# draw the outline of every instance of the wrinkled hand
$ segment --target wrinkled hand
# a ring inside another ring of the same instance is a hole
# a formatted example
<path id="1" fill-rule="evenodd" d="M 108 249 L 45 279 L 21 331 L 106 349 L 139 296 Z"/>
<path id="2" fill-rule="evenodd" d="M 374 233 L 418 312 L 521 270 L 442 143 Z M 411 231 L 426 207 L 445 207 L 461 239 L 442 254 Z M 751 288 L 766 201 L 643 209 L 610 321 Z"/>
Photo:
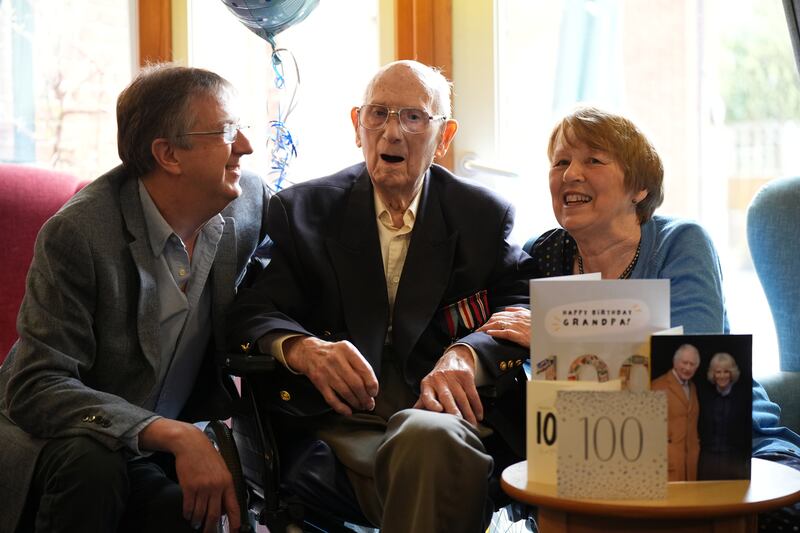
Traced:
<path id="1" fill-rule="evenodd" d="M 329 342 L 313 337 L 296 337 L 287 340 L 284 344 L 285 359 L 290 368 L 308 377 L 330 406 L 338 413 L 351 416 L 353 409 L 370 411 L 374 409 L 379 388 L 378 381 L 371 366 L 354 345 L 347 341 Z"/>
<path id="2" fill-rule="evenodd" d="M 530 328 L 531 312 L 529 309 L 518 307 L 508 307 L 503 311 L 497 312 L 491 316 L 489 320 L 476 330 L 477 331 L 486 333 L 495 338 L 500 338 L 514 342 L 525 347 L 530 347 Z"/>
<path id="3" fill-rule="evenodd" d="M 464 346 L 453 346 L 439 359 L 431 372 L 422 379 L 420 397 L 413 407 L 438 412 L 446 412 L 463 418 L 474 425 L 483 419 L 483 407 L 475 383 L 475 363 L 472 353 Z"/>
<path id="4" fill-rule="evenodd" d="M 144 449 L 166 451 L 174 454 L 177 477 L 183 494 L 183 517 L 197 528 L 204 523 L 204 533 L 216 533 L 217 524 L 222 514 L 227 514 L 231 531 L 238 531 L 241 519 L 232 477 L 223 459 L 203 432 L 193 425 L 168 419 L 157 419 L 146 427 L 139 435 L 140 446 Z"/>

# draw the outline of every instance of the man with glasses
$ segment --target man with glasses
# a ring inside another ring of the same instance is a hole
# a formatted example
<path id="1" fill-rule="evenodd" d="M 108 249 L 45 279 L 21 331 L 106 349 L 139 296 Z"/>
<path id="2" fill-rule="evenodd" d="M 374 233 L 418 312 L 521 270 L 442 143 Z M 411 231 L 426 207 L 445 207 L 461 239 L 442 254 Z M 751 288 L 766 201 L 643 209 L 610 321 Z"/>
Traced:
<path id="1" fill-rule="evenodd" d="M 250 289 L 241 290 L 229 319 L 229 346 L 272 354 L 287 367 L 273 406 L 287 414 L 281 423 L 294 426 L 280 435 L 298 436 L 304 428 L 327 443 L 345 467 L 364 515 L 383 531 L 484 531 L 492 506 L 488 493 L 489 474 L 524 454 L 523 348 L 474 332 L 494 310 L 527 302 L 527 283 L 520 274 L 521 251 L 507 241 L 513 224 L 512 205 L 485 188 L 455 177 L 432 160 L 445 155 L 458 128 L 450 113 L 450 84 L 438 71 L 414 61 L 399 61 L 383 67 L 367 86 L 363 105 L 350 111 L 357 143 L 366 161 L 321 179 L 302 183 L 281 191 L 270 200 L 269 227 L 274 244 L 272 260 Z M 476 385 L 485 385 L 491 393 L 491 402 L 479 396 Z"/>
<path id="2" fill-rule="evenodd" d="M 239 160 L 253 149 L 240 127 L 233 87 L 219 75 L 200 69 L 161 65 L 146 69 L 120 94 L 117 103 L 119 166 L 89 184 L 44 225 L 39 235 L 18 320 L 19 339 L 0 370 L 0 532 L 21 531 L 164 531 L 216 530 L 219 515 L 226 513 L 235 528 L 240 520 L 231 475 L 206 436 L 190 421 L 229 417 L 229 397 L 216 367 L 214 354 L 223 347 L 223 319 L 253 251 L 264 238 L 267 189 L 258 177 L 242 173 Z"/>

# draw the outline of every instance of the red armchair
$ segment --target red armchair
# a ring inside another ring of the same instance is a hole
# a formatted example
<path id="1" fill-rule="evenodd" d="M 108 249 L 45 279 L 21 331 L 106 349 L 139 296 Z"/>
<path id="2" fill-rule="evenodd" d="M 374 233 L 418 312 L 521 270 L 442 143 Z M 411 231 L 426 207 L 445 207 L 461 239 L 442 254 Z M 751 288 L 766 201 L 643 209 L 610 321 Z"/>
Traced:
<path id="1" fill-rule="evenodd" d="M 0 364 L 4 359 L 16 339 L 16 318 L 25 289 L 25 280 L 32 258 L 35 239 L 43 223 L 59 209 L 70 197 L 86 183 L 67 173 L 20 165 L 0 164 L 0 230 L 3 234 L 0 249 L 0 272 L 2 276 L 2 289 L 0 293 Z"/>

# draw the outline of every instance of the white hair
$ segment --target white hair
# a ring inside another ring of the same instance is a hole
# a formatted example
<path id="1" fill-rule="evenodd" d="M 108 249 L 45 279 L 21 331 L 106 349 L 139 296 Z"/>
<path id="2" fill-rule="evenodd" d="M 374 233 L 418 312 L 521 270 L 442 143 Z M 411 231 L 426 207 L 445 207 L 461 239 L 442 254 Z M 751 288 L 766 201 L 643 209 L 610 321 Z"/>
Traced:
<path id="1" fill-rule="evenodd" d="M 389 70 L 400 67 L 404 67 L 412 71 L 429 93 L 433 107 L 432 112 L 438 114 L 444 114 L 449 118 L 452 113 L 452 104 L 451 100 L 452 84 L 438 69 L 413 60 L 400 60 L 386 64 L 375 74 L 366 87 L 364 95 L 364 102 L 369 102 L 375 83 Z"/>
<path id="2" fill-rule="evenodd" d="M 676 351 L 673 357 L 673 365 L 677 361 L 681 353 L 685 351 L 690 351 L 695 354 L 695 358 L 699 365 L 700 359 L 699 351 L 692 345 L 687 343 L 680 346 Z"/>

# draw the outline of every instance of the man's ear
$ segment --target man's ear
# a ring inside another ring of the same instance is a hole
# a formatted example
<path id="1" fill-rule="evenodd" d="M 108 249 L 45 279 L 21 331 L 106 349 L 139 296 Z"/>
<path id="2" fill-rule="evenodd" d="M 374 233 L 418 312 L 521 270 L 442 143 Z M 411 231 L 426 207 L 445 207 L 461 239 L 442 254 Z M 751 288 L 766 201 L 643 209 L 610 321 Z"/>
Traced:
<path id="1" fill-rule="evenodd" d="M 361 148 L 361 144 L 359 128 L 358 117 L 358 108 L 354 106 L 351 110 L 351 120 L 353 124 L 355 132 L 355 139 L 357 147 Z"/>
<path id="2" fill-rule="evenodd" d="M 641 189 L 639 192 L 634 195 L 633 200 L 635 204 L 637 204 L 644 200 L 648 195 L 649 194 L 647 189 Z"/>
<path id="3" fill-rule="evenodd" d="M 161 138 L 156 138 L 151 144 L 151 152 L 158 166 L 168 173 L 178 175 L 181 171 L 180 162 L 177 157 L 173 146 L 167 139 Z"/>
<path id="4" fill-rule="evenodd" d="M 441 158 L 445 156 L 456 133 L 459 125 L 455 119 L 448 119 L 445 124 L 445 127 L 435 153 L 435 157 Z"/>

